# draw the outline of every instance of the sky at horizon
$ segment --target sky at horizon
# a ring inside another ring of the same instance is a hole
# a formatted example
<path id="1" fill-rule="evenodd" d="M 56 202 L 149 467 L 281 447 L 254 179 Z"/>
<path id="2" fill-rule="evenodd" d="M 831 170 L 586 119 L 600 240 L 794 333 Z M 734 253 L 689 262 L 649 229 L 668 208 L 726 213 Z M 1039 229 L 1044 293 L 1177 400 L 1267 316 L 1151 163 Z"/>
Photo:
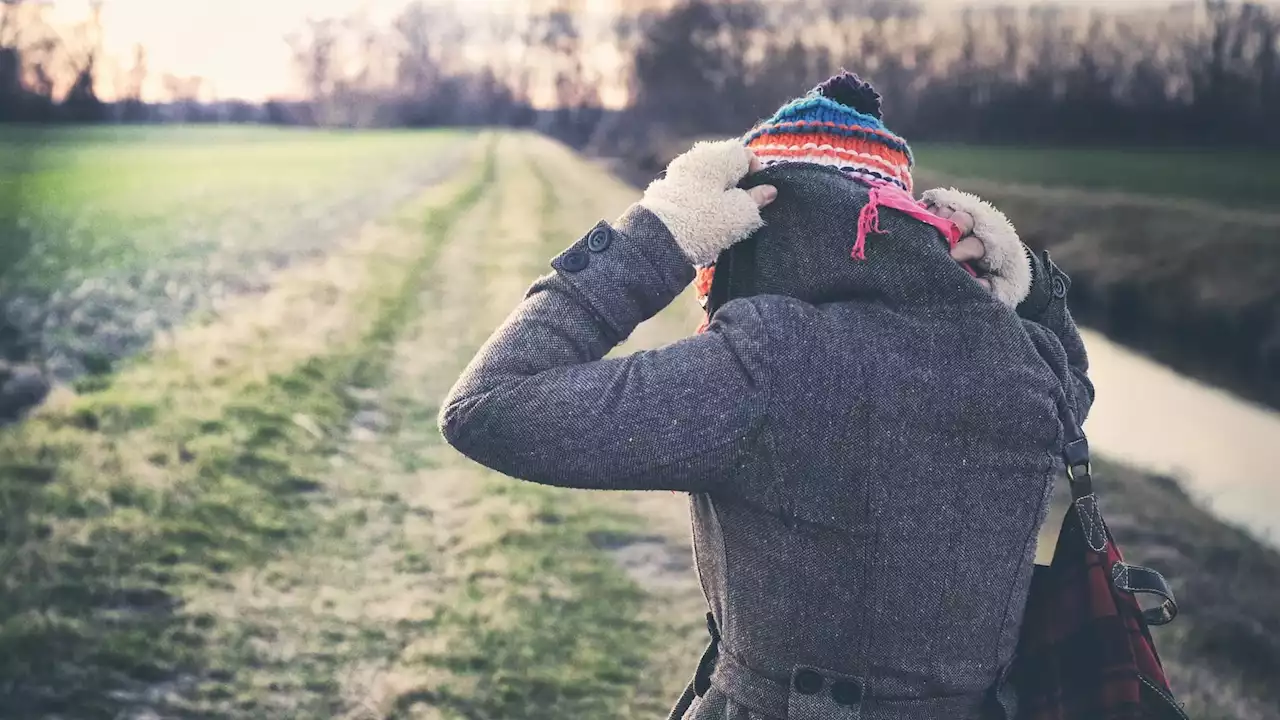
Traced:
<path id="1" fill-rule="evenodd" d="M 103 49 L 106 63 L 99 90 L 106 99 L 115 96 L 115 76 L 129 70 L 137 44 L 146 48 L 149 77 L 143 96 L 149 100 L 163 99 L 163 75 L 204 77 L 206 96 L 257 101 L 298 94 L 299 86 L 285 37 L 304 26 L 308 17 L 337 17 L 362 10 L 376 21 L 389 19 L 410 0 L 102 0 Z M 462 9 L 510 7 L 512 12 L 518 12 L 529 0 L 431 0 Z M 52 13 L 57 20 L 72 21 L 86 17 L 89 0 L 55 0 Z M 1066 4 L 1100 4 L 1111 5 L 1170 4 L 1168 0 L 1066 0 Z M 596 9 L 635 4 L 637 0 L 575 0 L 587 8 Z M 1035 0 L 1013 0 L 1025 4 Z M 937 0 L 948 5 L 952 0 Z"/>

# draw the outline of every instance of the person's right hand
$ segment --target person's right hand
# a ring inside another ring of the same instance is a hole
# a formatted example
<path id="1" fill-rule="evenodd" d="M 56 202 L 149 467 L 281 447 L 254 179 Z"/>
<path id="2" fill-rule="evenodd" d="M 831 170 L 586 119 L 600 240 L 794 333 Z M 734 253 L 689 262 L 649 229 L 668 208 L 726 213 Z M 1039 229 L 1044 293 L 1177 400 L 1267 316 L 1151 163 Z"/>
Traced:
<path id="1" fill-rule="evenodd" d="M 639 203 L 662 221 L 692 264 L 701 265 L 714 262 L 721 252 L 764 226 L 759 210 L 777 197 L 777 189 L 766 184 L 745 191 L 736 186 L 746 175 L 761 169 L 761 163 L 738 139 L 712 142 L 700 142 L 671 162 L 664 176 L 650 184 Z"/>

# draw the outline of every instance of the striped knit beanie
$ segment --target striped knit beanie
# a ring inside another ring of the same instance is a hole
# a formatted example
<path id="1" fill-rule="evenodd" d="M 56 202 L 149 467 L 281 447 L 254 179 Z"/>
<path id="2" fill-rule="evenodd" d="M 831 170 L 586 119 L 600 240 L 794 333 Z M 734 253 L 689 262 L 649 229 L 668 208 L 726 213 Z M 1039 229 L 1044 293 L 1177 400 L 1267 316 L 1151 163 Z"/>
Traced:
<path id="1" fill-rule="evenodd" d="M 950 221 L 934 216 L 912 197 L 913 185 L 911 174 L 914 158 L 906 141 L 888 130 L 882 122 L 881 97 L 871 85 L 852 73 L 843 72 L 820 84 L 803 97 L 789 102 L 743 137 L 743 141 L 766 166 L 787 162 L 814 163 L 836 168 L 853 178 L 871 186 L 868 201 L 855 221 L 857 230 L 852 256 L 855 260 L 865 259 L 865 242 L 867 234 L 879 232 L 878 208 L 882 206 L 891 207 L 938 228 L 952 246 L 959 240 L 959 229 Z M 696 268 L 695 291 L 701 305 L 706 308 L 716 268 L 713 263 Z M 696 331 L 705 332 L 711 320 L 708 314 Z M 976 276 L 975 271 L 966 263 L 965 270 Z"/>
<path id="2" fill-rule="evenodd" d="M 871 85 L 852 73 L 844 72 L 820 84 L 803 97 L 788 103 L 744 136 L 744 142 L 766 166 L 787 161 L 817 163 L 838 168 L 849 175 L 873 184 L 888 183 L 912 193 L 911 167 L 915 161 L 905 140 L 889 131 L 882 122 L 881 97 Z"/>

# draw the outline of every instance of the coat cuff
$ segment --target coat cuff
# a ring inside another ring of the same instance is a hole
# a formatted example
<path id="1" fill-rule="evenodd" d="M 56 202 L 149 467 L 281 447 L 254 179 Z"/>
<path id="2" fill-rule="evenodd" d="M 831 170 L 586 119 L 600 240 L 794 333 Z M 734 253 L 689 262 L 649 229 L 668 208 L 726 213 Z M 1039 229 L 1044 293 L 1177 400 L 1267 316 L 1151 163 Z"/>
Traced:
<path id="1" fill-rule="evenodd" d="M 1071 284 L 1071 278 L 1052 261 L 1047 250 L 1039 256 L 1024 246 L 1025 251 L 1030 261 L 1032 278 L 1029 294 L 1017 307 L 1018 315 L 1028 320 L 1039 321 L 1054 303 L 1065 303 Z"/>
<path id="2" fill-rule="evenodd" d="M 661 311 L 693 280 L 695 271 L 664 224 L 650 211 L 637 204 L 632 206 L 613 224 L 602 221 L 576 242 L 553 259 L 551 264 L 557 275 L 574 288 L 596 316 L 604 322 L 619 342 L 629 336 L 636 326 Z"/>

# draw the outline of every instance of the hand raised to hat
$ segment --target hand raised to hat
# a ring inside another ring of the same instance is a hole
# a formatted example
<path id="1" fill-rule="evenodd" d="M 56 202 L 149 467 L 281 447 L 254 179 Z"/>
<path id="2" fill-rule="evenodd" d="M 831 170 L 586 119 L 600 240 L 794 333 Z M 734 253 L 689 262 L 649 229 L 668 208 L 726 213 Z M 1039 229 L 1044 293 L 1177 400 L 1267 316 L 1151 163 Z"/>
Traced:
<path id="1" fill-rule="evenodd" d="M 1032 279 L 1031 260 L 1013 225 L 1001 211 L 974 195 L 953 189 L 935 189 L 924 192 L 922 198 L 928 211 L 955 223 L 961 231 L 961 240 L 951 249 L 951 255 L 957 262 L 968 263 L 978 271 L 978 282 L 991 291 L 1002 302 L 1010 307 L 1017 307 L 1030 291 Z"/>
<path id="2" fill-rule="evenodd" d="M 736 186 L 746 175 L 761 169 L 762 164 L 738 139 L 730 140 L 698 143 L 670 163 L 664 176 L 650 184 L 639 204 L 659 218 L 671 233 L 687 258 L 696 266 L 714 262 L 722 251 L 752 234 L 764 224 L 759 211 L 777 197 L 777 189 L 765 184 L 745 191 Z"/>

